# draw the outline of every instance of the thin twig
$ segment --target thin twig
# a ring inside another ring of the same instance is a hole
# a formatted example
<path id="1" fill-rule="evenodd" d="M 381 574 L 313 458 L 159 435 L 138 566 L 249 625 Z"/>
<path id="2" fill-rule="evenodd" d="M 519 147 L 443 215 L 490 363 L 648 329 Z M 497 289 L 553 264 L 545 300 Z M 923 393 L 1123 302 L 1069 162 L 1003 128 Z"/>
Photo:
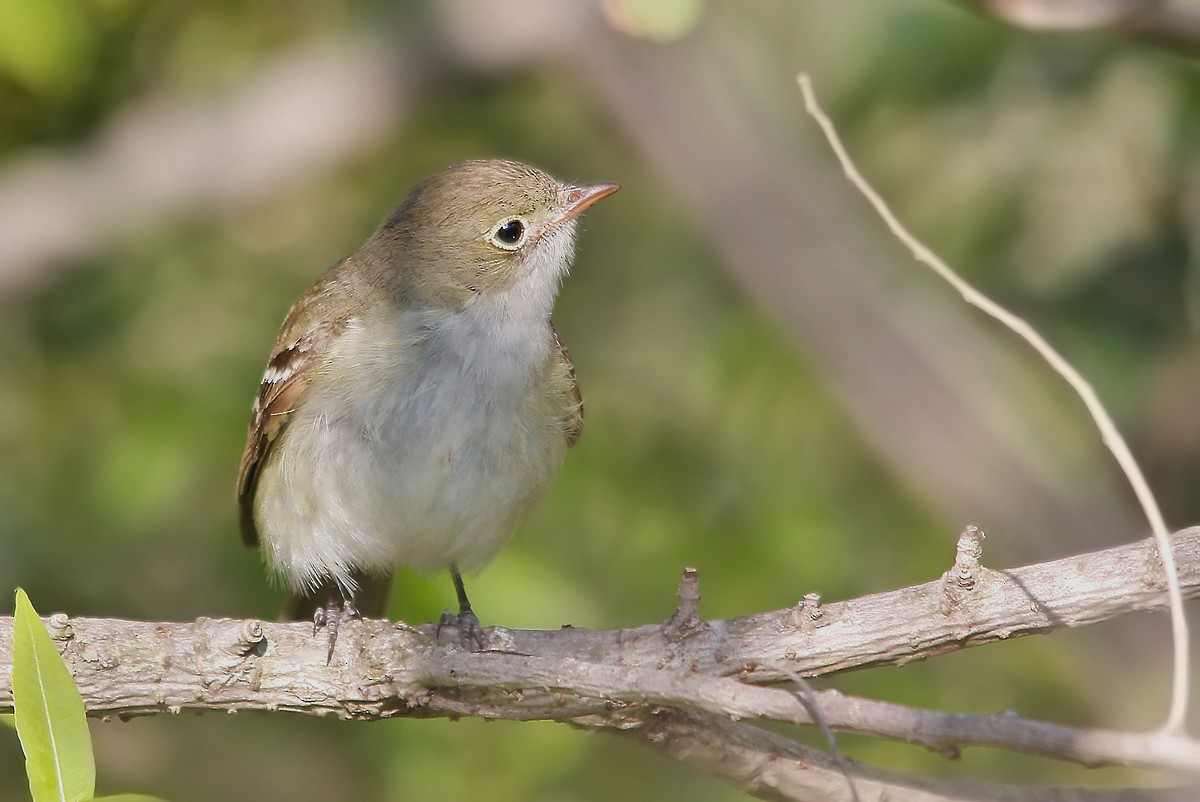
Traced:
<path id="1" fill-rule="evenodd" d="M 792 694 L 804 708 L 819 728 L 829 747 L 830 751 L 847 782 L 852 801 L 861 802 L 848 760 L 838 745 L 835 735 L 825 719 L 815 698 L 817 692 L 808 680 L 784 666 L 775 665 L 776 669 L 799 687 Z"/>
<path id="2" fill-rule="evenodd" d="M 1127 478 L 1150 524 L 1166 577 L 1170 606 L 1173 637 L 1174 661 L 1171 704 L 1163 728 L 1170 732 L 1182 732 L 1188 705 L 1189 681 L 1188 628 L 1170 539 L 1163 516 L 1138 464 L 1091 385 L 1026 321 L 1000 306 L 970 285 L 900 223 L 887 204 L 860 174 L 842 144 L 834 126 L 818 105 L 809 76 L 803 73 L 797 76 L 807 112 L 821 128 L 849 180 L 863 195 L 880 216 L 888 228 L 912 253 L 915 258 L 929 267 L 960 293 L 966 302 L 978 308 L 1004 325 L 1027 342 L 1079 395 L 1099 430 L 1103 440 Z"/>

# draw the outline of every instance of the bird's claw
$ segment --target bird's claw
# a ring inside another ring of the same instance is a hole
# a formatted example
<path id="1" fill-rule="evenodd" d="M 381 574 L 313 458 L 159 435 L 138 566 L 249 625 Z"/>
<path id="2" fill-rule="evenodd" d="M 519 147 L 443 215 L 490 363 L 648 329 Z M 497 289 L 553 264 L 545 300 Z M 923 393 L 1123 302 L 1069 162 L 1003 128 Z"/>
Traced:
<path id="1" fill-rule="evenodd" d="M 313 619 L 313 637 L 317 635 L 322 628 L 328 628 L 328 644 L 326 666 L 331 663 L 341 622 L 345 619 L 361 619 L 361 614 L 352 600 L 331 594 L 329 599 L 323 607 L 315 608 Z"/>
<path id="2" fill-rule="evenodd" d="M 437 624 L 437 639 L 439 643 L 444 644 L 453 643 L 450 632 L 443 636 L 443 631 L 452 629 L 456 631 L 458 645 L 475 652 L 484 650 L 484 632 L 479 620 L 473 611 L 468 609 L 456 615 L 447 610 L 444 611 Z"/>

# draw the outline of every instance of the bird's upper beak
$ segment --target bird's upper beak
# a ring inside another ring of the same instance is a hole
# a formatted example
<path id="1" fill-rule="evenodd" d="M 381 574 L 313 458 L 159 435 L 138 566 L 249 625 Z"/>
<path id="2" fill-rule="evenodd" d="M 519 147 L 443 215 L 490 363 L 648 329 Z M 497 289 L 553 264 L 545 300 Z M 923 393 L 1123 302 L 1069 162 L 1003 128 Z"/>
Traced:
<path id="1" fill-rule="evenodd" d="M 566 204 L 556 217 L 549 223 L 552 227 L 573 219 L 586 209 L 601 200 L 615 193 L 620 189 L 620 185 L 613 183 L 600 183 L 589 185 L 567 187 L 564 193 Z"/>

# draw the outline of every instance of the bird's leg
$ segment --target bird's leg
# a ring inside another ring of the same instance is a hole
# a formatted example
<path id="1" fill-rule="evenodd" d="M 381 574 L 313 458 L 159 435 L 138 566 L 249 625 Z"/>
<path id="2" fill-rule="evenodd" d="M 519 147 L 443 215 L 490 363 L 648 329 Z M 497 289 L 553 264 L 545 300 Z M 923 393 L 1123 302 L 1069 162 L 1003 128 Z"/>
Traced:
<path id="1" fill-rule="evenodd" d="M 459 604 L 459 615 L 452 615 L 449 610 L 444 611 L 438 624 L 439 641 L 442 628 L 453 627 L 458 630 L 460 643 L 473 651 L 483 651 L 483 631 L 478 618 L 472 608 L 460 573 L 456 565 L 452 565 L 450 569 Z"/>
<path id="2" fill-rule="evenodd" d="M 462 577 L 456 566 L 452 566 L 451 571 L 459 605 L 458 622 L 464 638 L 471 640 L 477 647 L 482 648 L 482 628 L 478 618 L 474 612 L 466 592 Z"/>
<path id="3" fill-rule="evenodd" d="M 335 583 L 330 583 L 326 600 L 324 605 L 316 607 L 313 617 L 313 632 L 314 638 L 321 628 L 328 628 L 328 647 L 326 664 L 330 665 L 336 642 L 340 624 L 343 618 L 352 619 L 360 618 L 359 612 L 354 602 L 353 593 L 348 594 Z"/>

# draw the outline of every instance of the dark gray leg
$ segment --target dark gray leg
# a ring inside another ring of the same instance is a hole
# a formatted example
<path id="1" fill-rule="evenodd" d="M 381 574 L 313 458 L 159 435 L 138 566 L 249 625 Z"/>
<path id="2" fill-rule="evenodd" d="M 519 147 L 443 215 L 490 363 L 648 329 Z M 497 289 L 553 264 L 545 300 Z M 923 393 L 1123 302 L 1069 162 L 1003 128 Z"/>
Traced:
<path id="1" fill-rule="evenodd" d="M 459 612 L 457 616 L 451 614 L 448 610 L 444 612 L 438 624 L 438 635 L 441 640 L 441 633 L 444 628 L 453 627 L 458 630 L 460 644 L 474 651 L 481 651 L 483 647 L 483 631 L 478 618 L 472 608 L 460 573 L 456 565 L 452 565 L 450 569 L 456 592 L 459 606 Z"/>

